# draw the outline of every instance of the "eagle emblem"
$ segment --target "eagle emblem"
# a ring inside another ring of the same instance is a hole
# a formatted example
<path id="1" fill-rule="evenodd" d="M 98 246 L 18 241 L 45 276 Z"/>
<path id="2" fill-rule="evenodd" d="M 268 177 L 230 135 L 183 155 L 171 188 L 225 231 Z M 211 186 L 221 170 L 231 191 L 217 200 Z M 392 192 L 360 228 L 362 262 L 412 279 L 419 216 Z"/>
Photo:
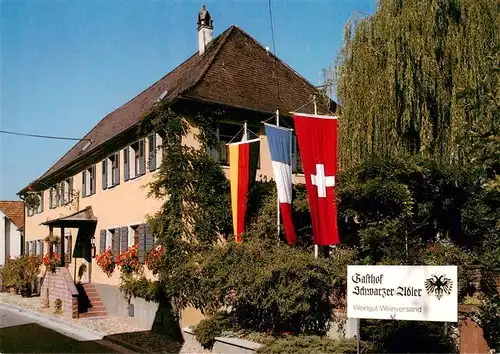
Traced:
<path id="1" fill-rule="evenodd" d="M 446 277 L 445 275 L 435 276 L 437 275 L 432 275 L 431 278 L 426 279 L 425 284 L 425 289 L 429 295 L 435 295 L 439 301 L 445 294 L 450 295 L 453 287 L 453 283 L 451 279 Z"/>

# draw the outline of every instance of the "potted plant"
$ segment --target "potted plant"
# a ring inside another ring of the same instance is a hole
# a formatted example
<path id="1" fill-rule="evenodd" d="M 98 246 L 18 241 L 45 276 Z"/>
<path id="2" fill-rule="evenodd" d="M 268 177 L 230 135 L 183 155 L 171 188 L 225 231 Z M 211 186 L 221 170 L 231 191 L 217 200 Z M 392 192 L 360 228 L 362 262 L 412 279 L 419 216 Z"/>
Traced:
<path id="1" fill-rule="evenodd" d="M 115 262 L 113 253 L 110 247 L 107 250 L 100 255 L 96 255 L 96 261 L 98 265 L 108 277 L 112 277 L 111 276 L 115 268 Z"/>
<path id="2" fill-rule="evenodd" d="M 49 252 L 45 254 L 42 260 L 43 265 L 47 267 L 46 268 L 52 272 L 55 272 L 56 268 L 56 267 L 60 265 L 60 255 L 56 253 L 52 253 L 52 257 Z"/>
<path id="3" fill-rule="evenodd" d="M 129 275 L 135 272 L 138 272 L 140 268 L 140 264 L 138 258 L 138 244 L 135 244 L 119 255 L 116 260 L 116 264 L 120 267 L 121 271 L 126 274 Z"/>

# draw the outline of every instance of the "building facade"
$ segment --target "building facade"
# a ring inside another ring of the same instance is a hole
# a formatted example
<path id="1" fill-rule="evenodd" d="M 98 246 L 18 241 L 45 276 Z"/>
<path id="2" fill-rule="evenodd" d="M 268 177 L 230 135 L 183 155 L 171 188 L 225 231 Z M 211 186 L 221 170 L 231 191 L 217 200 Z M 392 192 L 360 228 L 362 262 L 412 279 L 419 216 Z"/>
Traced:
<path id="1" fill-rule="evenodd" d="M 22 229 L 24 225 L 24 203 L 21 201 L 0 201 L 0 266 L 5 264 L 6 260 L 15 258 L 21 255 L 23 239 Z"/>
<path id="2" fill-rule="evenodd" d="M 234 25 L 213 39 L 213 21 L 205 8 L 198 14 L 198 51 L 183 63 L 137 96 L 104 118 L 42 176 L 19 192 L 20 196 L 37 192 L 42 202 L 35 208 L 26 208 L 26 252 L 44 255 L 47 251 L 43 239 L 51 232 L 64 240 L 53 251 L 71 254 L 67 259 L 68 269 L 75 281 L 94 284 L 105 306 L 107 313 L 126 316 L 131 315 L 131 307 L 118 289 L 119 272 L 115 271 L 109 278 L 96 264 L 95 254 L 111 247 L 116 254 L 135 244 L 139 244 L 139 259 L 143 259 L 154 241 L 145 219 L 159 210 L 164 201 L 148 197 L 148 184 L 154 180 L 162 161 L 162 132 L 140 133 L 139 124 L 157 102 L 162 101 L 184 116 L 191 126 L 184 143 L 190 146 L 199 147 L 196 137 L 198 130 L 191 118 L 205 110 L 217 110 L 225 113 L 217 132 L 222 148 L 214 152 L 228 174 L 228 159 L 225 144 L 237 136 L 246 120 L 250 130 L 261 137 L 258 177 L 272 178 L 272 166 L 262 121 L 275 114 L 278 108 L 282 113 L 282 122 L 292 126 L 290 112 L 302 105 L 301 112 L 313 113 L 312 99 L 317 92 L 316 88 L 276 57 L 249 35 Z M 139 299 L 132 299 L 133 316 L 143 325 L 149 325 L 154 319 L 157 307 Z M 195 311 L 187 310 L 182 317 L 182 325 L 196 324 L 202 316 Z M 303 181 L 296 141 L 294 138 L 294 179 Z M 334 112 L 337 106 L 332 102 L 329 109 Z"/>

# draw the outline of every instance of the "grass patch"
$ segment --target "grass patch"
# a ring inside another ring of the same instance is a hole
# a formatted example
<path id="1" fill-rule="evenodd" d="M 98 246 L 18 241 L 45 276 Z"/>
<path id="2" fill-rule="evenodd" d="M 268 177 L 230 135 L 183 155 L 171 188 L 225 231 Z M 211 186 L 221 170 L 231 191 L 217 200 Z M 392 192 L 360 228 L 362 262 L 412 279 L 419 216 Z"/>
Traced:
<path id="1" fill-rule="evenodd" d="M 156 353 L 178 353 L 182 347 L 182 343 L 171 339 L 163 335 L 150 331 L 142 331 L 138 332 L 122 333 L 109 335 L 104 338 L 113 341 L 118 341 L 119 345 L 128 346 L 123 343 L 124 342 L 140 348 L 145 352 Z"/>
<path id="2" fill-rule="evenodd" d="M 0 352 L 5 353 L 116 353 L 113 350 L 94 341 L 79 341 L 47 328 L 41 326 L 37 324 L 33 323 L 3 328 L 0 328 Z"/>

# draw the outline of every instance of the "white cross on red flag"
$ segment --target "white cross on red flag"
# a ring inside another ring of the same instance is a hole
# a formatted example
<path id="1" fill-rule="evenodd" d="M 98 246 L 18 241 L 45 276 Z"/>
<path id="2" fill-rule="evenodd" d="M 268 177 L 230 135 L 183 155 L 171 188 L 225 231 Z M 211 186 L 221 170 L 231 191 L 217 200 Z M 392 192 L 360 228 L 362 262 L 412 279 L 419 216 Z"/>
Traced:
<path id="1" fill-rule="evenodd" d="M 329 116 L 294 113 L 294 121 L 305 179 L 312 221 L 314 243 L 318 245 L 323 246 L 339 243 L 337 220 L 337 212 L 335 192 L 335 185 L 337 173 L 337 117 Z"/>

